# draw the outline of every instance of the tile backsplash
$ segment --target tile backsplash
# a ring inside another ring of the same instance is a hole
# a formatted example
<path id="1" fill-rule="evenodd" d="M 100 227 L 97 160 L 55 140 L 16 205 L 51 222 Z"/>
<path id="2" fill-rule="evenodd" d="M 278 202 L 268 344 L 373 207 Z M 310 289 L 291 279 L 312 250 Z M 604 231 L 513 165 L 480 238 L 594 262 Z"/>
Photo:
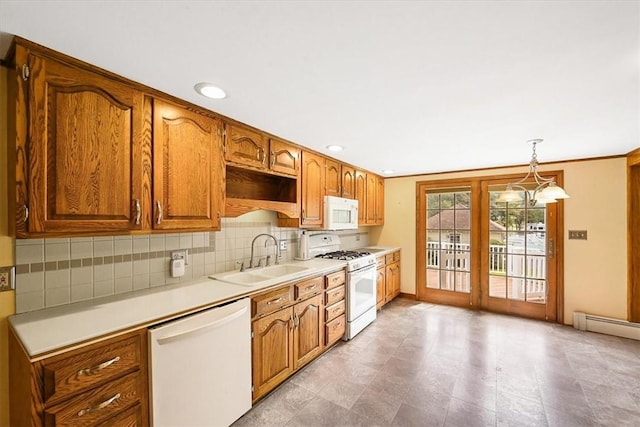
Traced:
<path id="1" fill-rule="evenodd" d="M 281 253 L 281 261 L 289 261 L 297 256 L 298 229 L 276 227 L 276 215 L 269 211 L 245 215 L 241 218 L 223 218 L 220 232 L 204 232 L 124 236 L 34 239 L 16 239 L 16 312 L 20 313 L 148 288 L 188 281 L 207 275 L 237 269 L 240 261 L 248 263 L 253 238 L 260 233 L 269 233 L 278 239 L 287 241 L 288 250 Z M 173 279 L 170 274 L 170 261 L 171 250 L 187 250 L 188 258 L 184 276 Z M 342 235 L 343 247 L 367 246 L 368 242 L 368 232 L 349 232 Z M 263 257 L 276 251 L 270 239 L 265 243 L 257 242 L 254 257 Z"/>

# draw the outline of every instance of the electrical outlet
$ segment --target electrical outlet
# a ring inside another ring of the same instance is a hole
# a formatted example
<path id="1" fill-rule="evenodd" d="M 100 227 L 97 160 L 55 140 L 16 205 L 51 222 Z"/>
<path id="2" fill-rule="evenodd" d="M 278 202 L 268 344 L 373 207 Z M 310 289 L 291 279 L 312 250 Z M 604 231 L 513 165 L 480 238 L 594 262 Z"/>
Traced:
<path id="1" fill-rule="evenodd" d="M 280 251 L 287 251 L 287 241 L 285 240 L 280 240 L 279 243 L 279 247 Z"/>
<path id="2" fill-rule="evenodd" d="M 171 260 L 184 260 L 184 264 L 187 265 L 189 264 L 188 257 L 188 253 L 186 249 L 184 250 L 180 250 L 172 251 L 171 254 Z"/>
<path id="3" fill-rule="evenodd" d="M 0 267 L 0 291 L 6 291 L 10 290 L 15 289 L 15 267 Z"/>

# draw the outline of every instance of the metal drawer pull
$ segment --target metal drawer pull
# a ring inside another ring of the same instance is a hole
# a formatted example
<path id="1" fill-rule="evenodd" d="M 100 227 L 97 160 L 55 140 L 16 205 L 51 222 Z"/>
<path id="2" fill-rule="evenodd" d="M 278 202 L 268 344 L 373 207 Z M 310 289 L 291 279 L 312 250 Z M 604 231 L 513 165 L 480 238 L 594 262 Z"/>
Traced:
<path id="1" fill-rule="evenodd" d="M 141 200 L 137 199 L 135 201 L 136 214 L 135 219 L 135 224 L 138 225 L 140 224 L 141 214 L 141 206 L 140 201 Z"/>
<path id="2" fill-rule="evenodd" d="M 307 290 L 311 290 L 315 288 L 316 288 L 316 284 L 310 286 L 308 286 L 304 289 Z"/>
<path id="3" fill-rule="evenodd" d="M 267 302 L 267 305 L 276 304 L 282 301 L 283 299 L 284 298 L 280 297 L 278 298 L 277 298 L 273 300 Z"/>
<path id="4" fill-rule="evenodd" d="M 160 201 L 157 201 L 157 224 L 161 224 L 163 217 L 163 212 L 162 207 Z"/>
<path id="5" fill-rule="evenodd" d="M 77 416 L 82 416 L 85 414 L 93 412 L 104 408 L 108 406 L 118 399 L 121 395 L 122 394 L 118 393 L 117 394 L 101 403 L 93 407 L 91 407 L 81 410 L 77 413 Z"/>
<path id="6" fill-rule="evenodd" d="M 112 359 L 102 363 L 93 367 L 79 370 L 77 374 L 79 376 L 84 375 L 88 375 L 96 373 L 121 360 L 120 356 L 117 356 Z"/>

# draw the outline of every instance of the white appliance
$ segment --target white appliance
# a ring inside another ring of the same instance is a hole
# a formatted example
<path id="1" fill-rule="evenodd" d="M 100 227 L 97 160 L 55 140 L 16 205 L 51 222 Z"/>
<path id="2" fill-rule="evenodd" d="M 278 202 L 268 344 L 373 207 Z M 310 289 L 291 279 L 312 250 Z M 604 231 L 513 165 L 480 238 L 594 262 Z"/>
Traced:
<path id="1" fill-rule="evenodd" d="M 338 250 L 340 243 L 339 236 L 326 233 L 313 235 L 310 238 L 310 255 L 328 259 L 347 261 L 346 306 L 346 329 L 343 340 L 350 340 L 376 319 L 376 305 L 377 295 L 376 272 L 377 267 L 375 256 L 363 250 Z"/>
<path id="2" fill-rule="evenodd" d="M 153 427 L 186 426 L 228 426 L 250 409 L 252 404 L 251 387 L 251 345 L 250 300 L 247 298 L 184 317 L 149 329 L 151 413 Z"/>
<path id="3" fill-rule="evenodd" d="M 358 229 L 358 201 L 354 199 L 349 199 L 331 196 L 325 196 L 324 202 L 325 212 L 324 219 L 325 217 L 325 228 L 329 230 L 333 230 Z"/>

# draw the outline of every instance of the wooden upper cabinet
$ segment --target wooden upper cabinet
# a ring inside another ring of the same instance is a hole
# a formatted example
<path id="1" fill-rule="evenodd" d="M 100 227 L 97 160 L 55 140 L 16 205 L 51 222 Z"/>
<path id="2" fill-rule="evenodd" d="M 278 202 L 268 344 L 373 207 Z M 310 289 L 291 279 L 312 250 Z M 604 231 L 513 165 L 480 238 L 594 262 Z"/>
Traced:
<path id="1" fill-rule="evenodd" d="M 222 140 L 223 124 L 219 119 L 204 115 L 174 104 L 156 99 L 153 106 L 153 172 L 153 201 L 154 207 L 153 228 L 165 230 L 190 229 L 220 229 L 220 222 L 222 203 Z"/>
<path id="2" fill-rule="evenodd" d="M 367 191 L 367 177 L 366 173 L 358 170 L 355 170 L 355 197 L 358 201 L 358 225 L 365 225 L 366 221 L 366 217 L 367 205 L 366 201 Z"/>
<path id="3" fill-rule="evenodd" d="M 43 233 L 89 234 L 99 232 L 126 232 L 143 228 L 143 216 L 148 207 L 143 195 L 143 188 L 149 184 L 149 176 L 143 174 L 143 137 L 145 126 L 145 98 L 143 94 L 125 85 L 92 72 L 69 66 L 41 56 L 18 44 L 16 48 L 16 66 L 24 72 L 17 79 L 16 118 L 16 233 L 18 237 L 31 237 Z"/>
<path id="4" fill-rule="evenodd" d="M 384 223 L 384 179 L 378 175 L 376 178 L 376 206 L 375 225 L 383 225 Z"/>
<path id="5" fill-rule="evenodd" d="M 355 169 L 342 164 L 341 173 L 341 179 L 342 183 L 341 185 L 342 193 L 342 197 L 352 199 L 356 199 L 355 185 L 356 181 L 355 173 Z"/>
<path id="6" fill-rule="evenodd" d="M 297 147 L 293 145 L 277 139 L 269 139 L 270 153 L 270 160 L 269 167 L 272 171 L 297 177 L 300 170 L 301 150 Z"/>
<path id="7" fill-rule="evenodd" d="M 312 226 L 321 227 L 323 222 L 324 191 L 325 185 L 324 180 L 325 176 L 324 171 L 324 157 L 306 151 L 302 151 L 302 168 L 301 177 L 302 181 L 301 192 L 301 226 Z"/>
<path id="8" fill-rule="evenodd" d="M 374 225 L 376 222 L 376 207 L 377 209 L 376 201 L 377 183 L 375 174 L 368 173 L 366 176 L 366 204 L 365 223 L 368 225 Z"/>
<path id="9" fill-rule="evenodd" d="M 341 172 L 341 163 L 332 159 L 326 158 L 325 161 L 325 195 L 339 197 L 342 195 L 341 186 L 342 177 Z"/>
<path id="10" fill-rule="evenodd" d="M 268 147 L 268 140 L 265 135 L 259 132 L 240 125 L 226 123 L 225 161 L 262 169 L 266 168 L 269 154 Z"/>

